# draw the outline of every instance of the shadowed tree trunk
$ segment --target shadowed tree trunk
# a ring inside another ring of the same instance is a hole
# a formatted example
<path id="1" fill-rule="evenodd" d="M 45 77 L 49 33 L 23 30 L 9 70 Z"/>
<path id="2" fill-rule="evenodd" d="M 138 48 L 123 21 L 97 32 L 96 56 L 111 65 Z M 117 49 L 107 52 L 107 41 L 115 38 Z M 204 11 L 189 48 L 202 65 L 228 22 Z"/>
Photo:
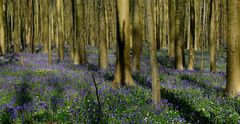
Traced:
<path id="1" fill-rule="evenodd" d="M 184 61 L 184 37 L 185 21 L 185 0 L 177 0 L 176 3 L 176 31 L 175 48 L 175 65 L 177 70 L 182 70 L 185 68 L 183 67 Z"/>
<path id="2" fill-rule="evenodd" d="M 141 4 L 141 1 L 140 0 L 136 0 L 132 2 L 133 4 L 133 26 L 132 30 L 133 46 L 133 66 L 132 64 L 133 71 L 138 72 L 140 71 L 140 61 L 142 46 L 142 34 L 143 30 L 142 23 Z"/>
<path id="3" fill-rule="evenodd" d="M 226 95 L 232 97 L 239 96 L 240 90 L 240 12 L 240 1 L 238 0 L 228 0 L 228 7 L 229 11 L 228 16 L 229 16 L 228 21 L 229 21 L 228 38 L 228 47 L 227 66 L 227 82 L 225 91 Z"/>
<path id="4" fill-rule="evenodd" d="M 47 3 L 49 7 L 49 13 L 48 11 L 49 17 L 49 21 L 48 19 L 49 27 L 48 25 L 49 28 L 48 34 L 49 33 L 48 39 L 49 37 L 48 42 L 49 40 L 48 45 L 48 64 L 52 64 L 52 50 L 51 46 L 52 48 L 52 43 L 54 35 L 53 29 L 54 31 L 53 26 L 53 10 L 54 12 L 53 7 L 53 0 L 49 0 Z"/>
<path id="5" fill-rule="evenodd" d="M 169 51 L 170 49 L 169 55 L 170 53 L 169 57 L 173 59 L 175 56 L 175 38 L 176 38 L 175 34 L 176 36 L 175 29 L 176 31 L 175 27 L 176 29 L 175 14 L 175 0 L 169 0 L 169 22 L 170 20 L 169 27 L 169 38 L 170 36 L 169 40 L 170 38 L 169 44 L 170 42 L 170 47 Z"/>
<path id="6" fill-rule="evenodd" d="M 130 5 L 129 0 L 117 0 L 117 42 L 117 58 L 116 62 L 115 73 L 113 83 L 113 87 L 118 87 L 121 85 L 132 86 L 136 85 L 135 84 L 132 78 L 130 66 L 130 21 L 129 9 Z"/>
<path id="7" fill-rule="evenodd" d="M 84 15 L 84 4 L 83 0 L 73 0 L 73 7 L 74 11 L 73 15 L 74 23 L 74 34 L 73 32 L 74 38 L 74 64 L 84 64 L 86 63 L 85 48 L 85 44 L 83 32 L 84 31 L 83 27 L 84 21 L 83 19 Z"/>
<path id="8" fill-rule="evenodd" d="M 193 70 L 194 68 L 194 52 L 195 36 L 195 9 L 194 0 L 190 0 L 190 34 L 189 38 L 190 36 L 189 49 L 189 55 L 188 66 L 188 70 Z"/>
<path id="9" fill-rule="evenodd" d="M 151 69 L 152 91 L 152 97 L 153 103 L 156 109 L 159 107 L 160 101 L 160 80 L 158 71 L 157 56 L 157 46 L 156 41 L 154 37 L 154 26 L 153 19 L 152 0 L 150 1 L 146 0 L 145 3 L 146 3 L 147 19 L 147 38 L 149 42 L 150 56 Z"/>

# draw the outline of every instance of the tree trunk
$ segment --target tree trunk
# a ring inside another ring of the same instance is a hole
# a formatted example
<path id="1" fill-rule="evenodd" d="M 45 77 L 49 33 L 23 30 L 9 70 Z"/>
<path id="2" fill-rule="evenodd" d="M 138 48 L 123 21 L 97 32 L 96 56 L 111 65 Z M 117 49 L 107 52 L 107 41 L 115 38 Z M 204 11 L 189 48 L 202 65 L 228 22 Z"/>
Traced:
<path id="1" fill-rule="evenodd" d="M 14 45 L 14 49 L 16 53 L 19 53 L 20 51 L 20 45 L 19 30 L 19 24 L 20 26 L 19 19 L 19 10 L 20 12 L 19 7 L 20 7 L 18 3 L 16 2 L 18 1 L 13 1 L 13 8 L 14 6 L 13 13 L 14 13 L 13 20 L 14 21 L 13 24 L 14 22 L 13 27 L 14 31 L 13 32 Z"/>
<path id="2" fill-rule="evenodd" d="M 190 0 L 190 35 L 189 50 L 189 55 L 188 66 L 188 70 L 193 70 L 194 68 L 194 51 L 195 35 L 195 9 L 194 0 Z"/>
<path id="3" fill-rule="evenodd" d="M 43 42 L 42 40 L 43 44 L 43 51 L 44 53 L 48 53 L 48 50 L 49 46 L 48 46 L 50 41 L 48 40 L 50 39 L 49 36 L 49 25 L 50 27 L 49 20 L 49 3 L 48 1 L 50 0 L 43 0 L 42 10 L 43 28 L 42 32 Z"/>
<path id="4" fill-rule="evenodd" d="M 216 40 L 217 35 L 216 32 L 217 34 L 215 27 L 216 29 L 216 11 L 215 13 L 216 7 L 216 2 L 215 0 L 211 0 L 210 3 L 210 39 L 209 43 L 210 59 L 210 71 L 212 72 L 216 72 L 216 54 L 217 42 L 217 38 Z"/>
<path id="5" fill-rule="evenodd" d="M 135 84 L 132 78 L 130 66 L 130 30 L 129 9 L 130 5 L 129 0 L 118 0 L 117 3 L 117 46 L 118 44 L 117 53 L 117 58 L 116 62 L 115 73 L 113 83 L 113 87 L 118 87 L 122 84 L 130 87 L 135 85 Z"/>
<path id="6" fill-rule="evenodd" d="M 48 42 L 49 40 L 48 45 L 48 64 L 52 64 L 52 43 L 54 35 L 54 31 L 52 30 L 54 30 L 53 21 L 53 10 L 54 12 L 53 7 L 53 0 L 50 0 L 46 3 L 49 5 L 49 10 L 48 15 L 49 13 L 49 18 L 48 23 L 49 21 L 49 27 L 48 25 L 49 29 L 49 33 L 48 31 L 49 34 L 48 39 L 49 37 Z"/>
<path id="7" fill-rule="evenodd" d="M 85 44 L 83 31 L 84 31 L 83 27 L 84 23 L 83 21 L 84 13 L 84 2 L 81 0 L 73 0 L 73 11 L 74 29 L 74 34 L 73 32 L 74 38 L 74 64 L 84 64 L 86 63 L 85 48 Z"/>
<path id="8" fill-rule="evenodd" d="M 240 1 L 238 0 L 228 0 L 228 4 L 229 14 L 228 12 L 229 19 L 228 40 L 228 46 L 227 73 L 227 82 L 225 91 L 226 95 L 232 97 L 239 96 L 240 90 L 240 48 L 240 13 L 239 15 L 240 9 Z"/>
<path id="9" fill-rule="evenodd" d="M 63 7 L 63 2 L 64 1 L 60 0 L 55 1 L 58 3 L 56 3 L 57 7 L 57 26 L 58 26 L 57 28 L 58 32 L 57 30 L 58 34 L 57 35 L 59 44 L 57 45 L 59 45 L 58 48 L 58 56 L 60 61 L 62 61 L 64 58 L 64 41 L 63 34 L 64 36 L 63 31 L 63 20 L 62 13 L 63 15 L 62 11 Z"/>
<path id="10" fill-rule="evenodd" d="M 105 0 L 101 0 L 99 1 L 98 2 L 98 8 L 99 6 L 98 10 L 100 11 L 98 16 L 99 24 L 99 28 L 100 28 L 98 32 L 99 37 L 99 41 L 100 40 L 98 45 L 99 47 L 99 65 L 100 69 L 105 70 L 108 68 L 108 53 L 106 32 L 105 29 L 106 29 L 105 22 L 105 15 L 106 17 L 105 11 L 106 7 L 105 9 Z"/>
<path id="11" fill-rule="evenodd" d="M 3 55 L 6 53 L 5 42 L 6 41 L 5 38 L 5 24 L 4 17 L 3 4 L 3 0 L 0 0 L 0 55 L 4 54 Z"/>
<path id="12" fill-rule="evenodd" d="M 159 107 L 160 101 L 160 81 L 158 69 L 157 59 L 157 55 L 156 51 L 157 51 L 156 41 L 154 37 L 154 27 L 153 18 L 152 11 L 153 13 L 152 6 L 152 1 L 146 1 L 145 4 L 146 2 L 147 19 L 147 38 L 149 41 L 150 57 L 151 69 L 152 87 L 152 97 L 153 103 L 156 109 Z"/>
<path id="13" fill-rule="evenodd" d="M 132 64 L 133 71 L 138 72 L 140 72 L 140 61 L 142 46 L 142 33 L 143 29 L 142 24 L 142 18 L 140 0 L 136 0 L 134 1 L 133 2 L 133 27 L 132 31 L 133 45 L 133 66 Z"/>
<path id="14" fill-rule="evenodd" d="M 169 40 L 170 44 L 170 50 L 169 48 L 170 52 L 168 53 L 170 53 L 169 57 L 173 59 L 175 56 L 175 34 L 176 36 L 175 29 L 176 31 L 175 27 L 176 29 L 175 14 L 175 0 L 170 0 L 169 3 L 169 22 L 170 20 L 169 25 L 169 35 L 170 39 L 169 37 L 170 41 Z"/>
<path id="15" fill-rule="evenodd" d="M 180 0 L 176 1 L 176 37 L 175 46 L 176 44 L 175 49 L 175 56 L 176 54 L 175 61 L 176 69 L 178 70 L 182 70 L 185 68 L 183 67 L 184 61 L 184 37 L 185 21 L 185 7 L 184 3 L 185 4 L 184 0 L 180 1 L 178 1 Z"/>

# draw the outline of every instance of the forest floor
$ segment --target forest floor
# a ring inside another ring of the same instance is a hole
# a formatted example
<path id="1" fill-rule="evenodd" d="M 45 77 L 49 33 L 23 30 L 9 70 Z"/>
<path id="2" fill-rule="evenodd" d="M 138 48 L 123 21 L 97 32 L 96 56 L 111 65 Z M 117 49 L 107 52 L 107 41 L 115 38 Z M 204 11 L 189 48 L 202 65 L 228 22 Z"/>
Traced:
<path id="1" fill-rule="evenodd" d="M 109 60 L 109 70 L 105 71 L 100 71 L 97 66 L 98 53 L 96 48 L 92 48 L 87 51 L 89 63 L 83 66 L 73 64 L 67 56 L 63 62 L 57 62 L 57 55 L 53 53 L 53 65 L 47 65 L 47 54 L 39 53 L 38 54 L 24 53 L 10 56 L 11 61 L 7 63 L 0 62 L 0 123 L 6 124 L 9 123 L 101 123 L 169 123 L 240 123 L 240 99 L 236 98 L 228 98 L 224 97 L 223 93 L 226 82 L 226 52 L 220 49 L 217 63 L 218 67 L 218 73 L 209 73 L 209 56 L 207 52 L 204 52 L 204 63 L 205 71 L 200 71 L 201 52 L 196 52 L 196 66 L 195 71 L 175 71 L 173 62 L 168 59 L 166 50 L 159 50 L 158 56 L 161 85 L 162 104 L 159 110 L 153 110 L 151 103 L 151 86 L 149 56 L 148 51 L 144 46 L 141 62 L 141 73 L 133 73 L 133 77 L 137 85 L 136 87 L 132 88 L 123 87 L 119 89 L 115 90 L 111 88 L 111 82 L 113 78 L 115 61 L 114 51 L 110 51 Z M 100 99 L 100 106 L 97 100 L 94 79 L 96 80 L 98 90 Z"/>

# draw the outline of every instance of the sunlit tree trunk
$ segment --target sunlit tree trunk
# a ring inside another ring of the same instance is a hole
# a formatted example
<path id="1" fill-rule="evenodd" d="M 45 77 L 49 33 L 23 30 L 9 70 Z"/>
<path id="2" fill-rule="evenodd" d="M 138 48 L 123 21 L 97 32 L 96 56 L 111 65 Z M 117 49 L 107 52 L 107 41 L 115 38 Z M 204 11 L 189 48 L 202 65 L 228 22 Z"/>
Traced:
<path id="1" fill-rule="evenodd" d="M 217 39 L 216 24 L 216 11 L 215 13 L 216 7 L 216 3 L 215 3 L 216 1 L 215 0 L 211 0 L 210 3 L 210 39 L 209 43 L 210 59 L 210 71 L 212 72 L 216 72 L 216 57 Z"/>
<path id="2" fill-rule="evenodd" d="M 73 15 L 73 5 L 72 0 L 68 0 L 70 1 L 63 1 L 67 3 L 64 3 L 70 6 L 65 8 L 68 10 L 68 11 L 64 13 L 66 15 L 64 16 L 65 22 L 64 26 L 65 28 L 65 34 L 68 40 L 68 42 L 70 49 L 70 57 L 73 62 L 74 60 L 74 41 L 73 41 L 75 36 L 74 35 L 74 30 Z M 66 34 L 68 32 L 70 33 Z"/>
<path id="3" fill-rule="evenodd" d="M 30 44 L 31 48 L 30 46 L 31 50 L 31 53 L 35 53 L 35 40 L 34 42 L 35 36 L 35 28 L 34 21 L 35 23 L 34 15 L 35 17 L 34 8 L 34 0 L 30 0 L 29 3 L 30 1 L 29 8 L 30 13 L 29 18 L 31 23 L 29 24 L 31 24 L 30 27 L 30 33 L 29 31 L 30 35 Z"/>
<path id="4" fill-rule="evenodd" d="M 150 56 L 151 69 L 152 87 L 152 97 L 153 103 L 155 107 L 156 108 L 160 106 L 158 106 L 160 103 L 160 81 L 158 69 L 157 58 L 157 50 L 156 41 L 154 37 L 154 29 L 153 16 L 152 11 L 153 13 L 152 6 L 152 1 L 148 1 L 146 0 L 146 4 L 147 18 L 147 38 L 149 42 Z"/>
<path id="5" fill-rule="evenodd" d="M 64 37 L 63 30 L 63 15 L 62 17 L 63 11 L 62 12 L 63 6 L 63 2 L 64 1 L 60 0 L 55 1 L 58 3 L 56 3 L 57 7 L 56 5 L 57 9 L 57 31 L 58 29 L 57 33 L 58 31 L 57 37 L 58 35 L 58 41 L 59 43 L 58 46 L 59 44 L 58 49 L 58 53 L 59 59 L 61 62 L 64 58 L 64 40 L 63 35 Z"/>
<path id="6" fill-rule="evenodd" d="M 5 42 L 6 42 L 5 37 L 5 27 L 4 29 L 5 25 L 4 17 L 3 4 L 3 0 L 0 0 L 0 55 L 5 54 L 6 53 Z"/>
<path id="7" fill-rule="evenodd" d="M 105 16 L 108 16 L 106 15 L 105 14 L 105 0 L 101 0 L 99 1 L 98 2 L 98 8 L 99 6 L 98 10 L 100 11 L 98 16 L 99 24 L 99 28 L 100 28 L 98 33 L 99 37 L 99 41 L 100 40 L 98 45 L 99 47 L 99 65 L 100 69 L 104 70 L 108 68 L 108 55 L 107 40 L 106 33 L 105 28 L 106 30 L 105 21 Z"/>
<path id="8" fill-rule="evenodd" d="M 118 87 L 122 84 L 123 85 L 130 86 L 134 86 L 135 84 L 132 78 L 130 66 L 130 24 L 129 9 L 130 5 L 129 0 L 117 0 L 117 58 L 116 62 L 115 73 L 113 83 L 113 87 Z"/>
<path id="9" fill-rule="evenodd" d="M 132 64 L 133 71 L 138 72 L 140 71 L 140 60 L 142 45 L 142 30 L 143 32 L 142 21 L 141 6 L 141 2 L 140 0 L 136 0 L 132 2 L 133 4 L 133 27 L 132 31 L 133 45 L 133 66 Z"/>
<path id="10" fill-rule="evenodd" d="M 228 22 L 229 20 L 228 39 L 228 48 L 227 67 L 227 82 L 225 91 L 226 95 L 232 97 L 239 96 L 240 90 L 240 12 L 240 1 L 238 0 L 228 0 L 228 7 L 229 11 L 228 15 L 229 17 Z"/>
<path id="11" fill-rule="evenodd" d="M 42 32 L 43 42 L 42 40 L 43 44 L 43 52 L 46 53 L 48 52 L 49 38 L 50 40 L 49 35 L 49 25 L 50 27 L 49 22 L 49 13 L 48 15 L 49 11 L 49 5 L 48 1 L 50 0 L 42 0 L 43 5 L 42 6 L 42 18 L 43 24 L 42 28 L 43 26 Z"/>
<path id="12" fill-rule="evenodd" d="M 194 9 L 195 9 L 195 31 L 194 37 L 195 35 L 194 40 L 195 38 L 194 43 L 195 41 L 194 46 L 194 50 L 198 50 L 199 48 L 200 42 L 201 44 L 200 38 L 201 40 L 200 36 L 202 27 L 201 22 L 201 12 L 202 14 L 201 10 L 202 12 L 201 7 L 201 2 L 203 1 L 199 0 L 195 0 L 194 3 L 195 1 L 194 7 L 195 5 Z"/>
<path id="13" fill-rule="evenodd" d="M 14 45 L 14 49 L 16 53 L 19 53 L 20 51 L 20 45 L 19 30 L 19 24 L 20 26 L 19 19 L 19 10 L 20 12 L 19 7 L 20 7 L 17 2 L 18 1 L 13 1 L 13 8 L 14 6 L 13 12 L 13 16 L 14 14 L 13 19 L 13 33 Z"/>

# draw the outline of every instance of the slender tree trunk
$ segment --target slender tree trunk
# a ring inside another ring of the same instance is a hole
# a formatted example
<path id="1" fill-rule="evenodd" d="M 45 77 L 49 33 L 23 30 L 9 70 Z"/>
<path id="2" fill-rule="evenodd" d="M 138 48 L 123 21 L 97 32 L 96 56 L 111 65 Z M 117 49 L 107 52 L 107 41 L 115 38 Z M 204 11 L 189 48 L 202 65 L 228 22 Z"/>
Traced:
<path id="1" fill-rule="evenodd" d="M 193 70 L 194 68 L 194 52 L 195 36 L 195 9 L 194 0 L 190 0 L 190 41 L 189 46 L 190 44 L 189 49 L 189 55 L 188 66 L 188 70 Z"/>
<path id="2" fill-rule="evenodd" d="M 201 2 L 203 1 L 199 0 L 196 0 L 195 3 L 194 7 L 195 5 L 195 30 L 194 28 L 195 32 L 194 36 L 195 41 L 194 46 L 194 50 L 198 50 L 200 45 L 202 44 L 200 44 L 201 40 L 200 42 L 201 36 L 200 38 L 201 34 L 201 28 L 202 30 L 201 20 L 201 10 L 202 12 L 201 7 Z"/>
<path id="3" fill-rule="evenodd" d="M 12 25 L 14 25 L 13 29 L 14 29 L 13 33 L 14 41 L 14 49 L 16 53 L 19 53 L 20 51 L 20 46 L 19 31 L 19 10 L 20 12 L 19 7 L 19 3 L 18 5 L 17 1 L 13 1 L 13 8 L 14 6 L 13 14 L 14 12 L 13 16 L 14 14 L 13 21 L 14 19 L 14 24 Z"/>
<path id="4" fill-rule="evenodd" d="M 30 35 L 30 47 L 31 45 L 30 49 L 31 47 L 31 53 L 35 53 L 35 40 L 34 42 L 35 36 L 35 23 L 34 25 L 35 20 L 34 17 L 35 17 L 34 13 L 35 15 L 34 10 L 34 0 L 30 0 L 32 1 L 28 1 L 30 2 L 29 7 L 30 12 L 29 16 L 30 22 L 29 20 L 30 24 L 30 33 L 29 31 Z"/>
<path id="5" fill-rule="evenodd" d="M 184 69 L 183 64 L 184 66 L 184 37 L 185 21 L 185 5 L 184 0 L 180 1 L 176 1 L 176 37 L 175 46 L 176 44 L 175 49 L 175 56 L 176 54 L 175 61 L 176 69 L 178 70 L 182 70 Z"/>
<path id="6" fill-rule="evenodd" d="M 169 25 L 169 32 L 170 42 L 169 40 L 170 44 L 170 53 L 169 57 L 173 59 L 175 56 L 175 40 L 176 36 L 174 35 L 176 35 L 175 31 L 176 31 L 175 27 L 176 29 L 175 14 L 175 0 L 170 0 L 169 3 L 169 22 L 170 20 Z"/>
<path id="7" fill-rule="evenodd" d="M 149 40 L 150 58 L 151 68 L 152 86 L 152 97 L 153 103 L 156 109 L 159 107 L 161 97 L 160 94 L 160 83 L 158 69 L 157 59 L 157 55 L 156 51 L 157 51 L 156 41 L 154 37 L 154 30 L 152 10 L 152 1 L 146 1 L 147 20 L 147 30 L 148 34 L 147 35 L 147 39 Z"/>
<path id="8" fill-rule="evenodd" d="M 3 4 L 3 0 L 0 0 L 0 55 L 5 54 L 6 53 L 5 42 L 6 41 L 5 38 L 5 24 L 4 17 Z"/>
<path id="9" fill-rule="evenodd" d="M 70 41 L 69 45 L 70 43 L 70 56 L 72 61 L 74 61 L 75 54 L 74 56 L 75 52 L 75 45 L 74 45 L 76 38 L 76 32 L 75 28 L 76 24 L 75 19 L 75 13 L 74 0 L 71 0 L 70 5 L 71 3 L 71 19 L 70 24 L 71 22 L 71 28 L 70 29 L 71 31 L 69 32 L 71 32 L 69 37 L 71 37 L 69 43 Z"/>
<path id="10" fill-rule="evenodd" d="M 142 18 L 140 0 L 137 0 L 133 1 L 133 27 L 132 31 L 133 43 L 133 67 L 132 65 L 133 71 L 138 72 L 140 72 L 140 61 L 142 46 L 142 33 L 143 29 L 142 24 Z"/>
<path id="11" fill-rule="evenodd" d="M 53 7 L 53 0 L 49 0 L 47 3 L 49 6 L 49 13 L 48 11 L 49 17 L 49 21 L 48 19 L 49 27 L 48 25 L 49 29 L 49 33 L 48 31 L 49 34 L 48 39 L 49 37 L 48 42 L 49 40 L 48 45 L 48 64 L 52 64 L 52 43 L 54 35 L 54 31 L 52 30 L 54 30 L 53 21 L 53 10 L 54 12 Z"/>
<path id="12" fill-rule="evenodd" d="M 228 7 L 229 11 L 228 16 L 229 25 L 228 34 L 228 48 L 227 67 L 227 82 L 225 91 L 226 95 L 232 97 L 239 96 L 240 90 L 240 48 L 240 12 L 240 1 L 238 0 L 228 0 Z"/>
<path id="13" fill-rule="evenodd" d="M 129 0 L 117 0 L 117 46 L 118 44 L 117 53 L 117 58 L 116 62 L 115 73 L 113 83 L 113 87 L 118 87 L 122 84 L 123 85 L 130 86 L 130 87 L 135 85 L 135 84 L 132 78 L 130 66 L 130 30 L 129 28 L 130 24 L 129 9 L 130 5 Z"/>
<path id="14" fill-rule="evenodd" d="M 63 34 L 64 36 L 63 31 L 63 20 L 62 13 L 63 15 L 62 10 L 63 6 L 63 2 L 64 1 L 60 0 L 55 1 L 58 3 L 56 3 L 57 7 L 57 26 L 58 32 L 57 37 L 58 35 L 58 42 L 59 42 L 58 46 L 59 44 L 58 49 L 58 53 L 59 59 L 61 62 L 64 58 L 64 41 Z"/>
<path id="15" fill-rule="evenodd" d="M 98 1 L 98 7 L 99 7 L 98 9 L 100 12 L 98 16 L 99 24 L 99 28 L 100 28 L 98 33 L 99 37 L 99 41 L 100 40 L 98 45 L 99 47 L 99 65 L 100 69 L 105 70 L 108 68 L 108 51 L 107 44 L 106 33 L 105 28 L 106 30 L 105 21 L 105 8 L 106 10 L 105 5 L 105 0 L 102 0 Z"/>
<path id="16" fill-rule="evenodd" d="M 49 46 L 48 46 L 50 41 L 48 40 L 50 39 L 49 36 L 49 25 L 50 27 L 49 22 L 49 13 L 48 15 L 49 11 L 49 5 L 48 1 L 50 0 L 43 0 L 42 10 L 43 28 L 42 32 L 43 42 L 42 40 L 43 44 L 43 51 L 44 53 L 48 53 L 48 50 Z"/>
<path id="17" fill-rule="evenodd" d="M 83 23 L 84 11 L 84 2 L 81 0 L 73 0 L 73 4 L 74 10 L 75 10 L 73 15 L 75 21 L 75 25 L 74 29 L 75 31 L 74 35 L 75 33 L 74 46 L 75 46 L 74 53 L 74 64 L 85 64 L 86 62 L 85 49 L 84 32 L 83 34 L 84 28 L 83 30 L 84 21 Z"/>
<path id="18" fill-rule="evenodd" d="M 211 0 L 210 3 L 210 39 L 209 43 L 210 59 L 210 71 L 212 72 L 216 72 L 216 55 L 217 41 L 216 36 L 217 38 L 217 33 L 215 27 L 216 29 L 216 19 L 215 15 L 216 17 L 215 13 L 216 15 L 215 9 L 216 11 L 216 2 L 215 0 Z"/>

